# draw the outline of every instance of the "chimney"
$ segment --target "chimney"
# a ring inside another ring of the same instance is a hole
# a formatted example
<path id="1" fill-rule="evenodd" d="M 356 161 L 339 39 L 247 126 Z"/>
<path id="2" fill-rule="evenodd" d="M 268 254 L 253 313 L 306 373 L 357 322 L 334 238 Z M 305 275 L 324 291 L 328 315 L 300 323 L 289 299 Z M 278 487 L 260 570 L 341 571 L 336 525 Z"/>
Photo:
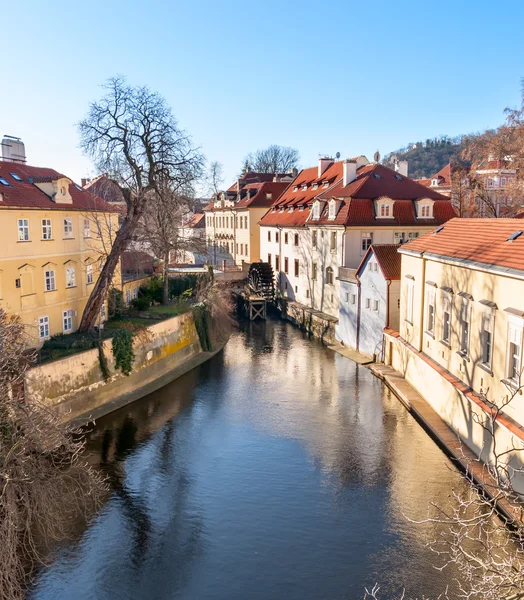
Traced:
<path id="1" fill-rule="evenodd" d="M 318 174 L 319 179 L 321 176 L 333 161 L 333 159 L 328 157 L 324 157 L 319 159 Z"/>
<path id="2" fill-rule="evenodd" d="M 81 187 L 85 188 L 85 187 L 89 181 L 89 179 L 87 178 L 81 178 Z"/>
<path id="3" fill-rule="evenodd" d="M 4 135 L 1 143 L 2 149 L 2 160 L 7 161 L 21 163 L 26 163 L 25 147 L 20 138 L 8 135 Z"/>
<path id="4" fill-rule="evenodd" d="M 395 163 L 395 171 L 399 173 L 401 175 L 405 177 L 408 177 L 408 161 L 404 160 L 400 160 Z"/>
<path id="5" fill-rule="evenodd" d="M 346 159 L 343 163 L 343 186 L 345 187 L 356 179 L 357 163 L 355 160 L 350 159 Z"/>

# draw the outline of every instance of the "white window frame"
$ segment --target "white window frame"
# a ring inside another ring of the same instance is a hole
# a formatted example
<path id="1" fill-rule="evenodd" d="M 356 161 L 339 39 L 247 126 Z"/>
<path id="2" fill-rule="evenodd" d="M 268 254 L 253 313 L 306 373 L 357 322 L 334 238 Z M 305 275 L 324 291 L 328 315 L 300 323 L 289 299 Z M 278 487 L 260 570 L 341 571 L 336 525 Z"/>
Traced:
<path id="1" fill-rule="evenodd" d="M 84 218 L 84 228 L 83 226 L 84 232 L 84 238 L 89 238 L 91 237 L 91 233 L 90 220 L 86 218 Z"/>
<path id="2" fill-rule="evenodd" d="M 464 356 L 469 356 L 469 346 L 471 331 L 471 304 L 470 300 L 466 298 L 462 298 L 460 313 L 460 353 Z"/>
<path id="3" fill-rule="evenodd" d="M 522 365 L 522 346 L 523 324 L 523 320 L 514 320 L 510 318 L 508 325 L 508 331 L 506 357 L 506 375 L 507 381 L 511 383 L 514 387 L 520 386 Z"/>
<path id="4" fill-rule="evenodd" d="M 41 221 L 42 229 L 42 240 L 52 240 L 52 224 L 51 219 L 47 218 L 43 218 Z"/>
<path id="5" fill-rule="evenodd" d="M 373 302 L 373 310 L 374 312 L 378 312 L 379 310 L 379 301 L 375 299 Z"/>
<path id="6" fill-rule="evenodd" d="M 426 332 L 434 337 L 435 333 L 435 327 L 436 305 L 436 292 L 435 287 L 431 285 L 427 285 L 426 288 L 427 305 L 426 316 Z"/>
<path id="7" fill-rule="evenodd" d="M 25 242 L 30 241 L 29 230 L 29 219 L 22 218 L 18 220 L 18 242 Z"/>
<path id="8" fill-rule="evenodd" d="M 55 273 L 54 269 L 48 269 L 44 271 L 45 285 L 45 291 L 48 292 L 55 291 L 56 289 L 56 280 Z"/>
<path id="9" fill-rule="evenodd" d="M 88 285 L 93 283 L 94 280 L 93 275 L 93 266 L 94 265 L 90 264 L 86 266 L 86 280 Z"/>
<path id="10" fill-rule="evenodd" d="M 319 220 L 320 218 L 320 202 L 316 201 L 313 205 L 313 214 L 312 216 L 313 220 Z"/>
<path id="11" fill-rule="evenodd" d="M 356 303 L 356 294 L 352 293 L 350 295 L 350 303 L 353 305 L 357 304 Z"/>
<path id="12" fill-rule="evenodd" d="M 63 233 L 64 239 L 72 239 L 73 237 L 73 221 L 71 217 L 64 217 L 63 220 Z"/>
<path id="13" fill-rule="evenodd" d="M 482 316 L 481 335 L 481 364 L 488 369 L 491 370 L 493 358 L 494 340 L 494 330 L 495 312 L 493 308 L 486 308 L 483 312 Z"/>
<path id="14" fill-rule="evenodd" d="M 331 231 L 330 240 L 330 248 L 331 252 L 335 252 L 337 248 L 337 232 L 335 231 Z"/>
<path id="15" fill-rule="evenodd" d="M 72 319 L 73 317 L 73 311 L 74 310 L 70 309 L 62 312 L 62 317 L 63 331 L 64 333 L 71 332 L 73 329 Z"/>
<path id="16" fill-rule="evenodd" d="M 371 303 L 371 302 L 370 298 L 365 298 L 365 307 L 366 309 L 370 309 Z"/>
<path id="17" fill-rule="evenodd" d="M 76 287 L 76 270 L 74 266 L 67 266 L 66 269 L 65 273 L 66 279 L 66 288 L 71 288 Z"/>
<path id="18" fill-rule="evenodd" d="M 394 232 L 394 242 L 395 244 L 399 244 L 403 242 L 405 239 L 405 232 L 400 232 L 396 231 L 398 232 Z"/>
<path id="19" fill-rule="evenodd" d="M 332 200 L 329 202 L 328 219 L 333 221 L 336 217 L 336 210 L 337 204 L 336 200 Z"/>
<path id="20" fill-rule="evenodd" d="M 410 278 L 406 278 L 406 312 L 405 319 L 408 323 L 413 324 L 414 314 L 414 279 Z"/>
<path id="21" fill-rule="evenodd" d="M 39 317 L 38 321 L 39 333 L 39 339 L 42 340 L 48 339 L 50 336 L 49 317 L 47 316 L 41 316 L 43 317 Z"/>
<path id="22" fill-rule="evenodd" d="M 332 267 L 328 266 L 326 269 L 326 284 L 331 285 L 333 285 L 334 277 L 334 272 Z"/>
<path id="23" fill-rule="evenodd" d="M 363 232 L 361 232 L 361 253 L 362 255 L 366 253 L 368 249 L 373 243 L 373 232 L 367 231 Z"/>
<path id="24" fill-rule="evenodd" d="M 451 345 L 451 331 L 452 307 L 453 309 L 451 294 L 448 292 L 444 292 L 442 299 L 442 334 L 441 341 L 446 344 Z M 448 320 L 446 323 L 446 313 L 448 316 Z"/>

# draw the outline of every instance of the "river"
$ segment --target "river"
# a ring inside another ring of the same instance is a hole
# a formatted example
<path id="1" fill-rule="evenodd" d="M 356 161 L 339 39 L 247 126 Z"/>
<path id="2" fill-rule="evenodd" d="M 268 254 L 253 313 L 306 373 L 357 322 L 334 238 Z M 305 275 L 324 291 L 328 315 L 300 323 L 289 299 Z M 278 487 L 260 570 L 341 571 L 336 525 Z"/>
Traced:
<path id="1" fill-rule="evenodd" d="M 97 516 L 71 541 L 56 548 L 49 566 L 38 575 L 31 597 L 35 600 L 175 600 L 357 600 L 364 596 L 364 588 L 379 582 L 387 600 L 404 586 L 409 595 L 437 596 L 453 578 L 432 568 L 437 559 L 425 546 L 426 539 L 436 533 L 407 520 L 425 517 L 429 502 L 447 503 L 450 489 L 464 484 L 445 456 L 387 388 L 366 369 L 334 353 L 281 320 L 243 324 L 220 354 L 161 390 L 99 420 L 88 437 L 86 453 L 90 462 L 100 467 L 109 477 L 112 493 Z"/>

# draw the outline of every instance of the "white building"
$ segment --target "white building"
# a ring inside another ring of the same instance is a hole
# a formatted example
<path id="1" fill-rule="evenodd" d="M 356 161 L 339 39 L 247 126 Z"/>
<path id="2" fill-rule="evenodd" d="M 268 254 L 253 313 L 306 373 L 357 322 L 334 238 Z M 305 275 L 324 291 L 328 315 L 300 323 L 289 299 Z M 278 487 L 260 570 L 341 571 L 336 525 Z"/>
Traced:
<path id="1" fill-rule="evenodd" d="M 336 327 L 337 338 L 345 345 L 370 357 L 381 356 L 384 327 L 390 327 L 396 330 L 399 326 L 400 282 L 401 257 L 398 252 L 399 244 L 371 245 L 358 268 L 351 273 L 348 269 L 344 279 L 340 279 L 341 300 L 338 323 Z"/>
<path id="2" fill-rule="evenodd" d="M 176 256 L 172 253 L 170 263 L 204 265 L 207 259 L 206 244 L 205 213 L 195 213 L 190 215 L 183 225 L 179 230 L 179 235 L 178 244 L 180 249 Z"/>
<path id="3" fill-rule="evenodd" d="M 340 285 L 347 268 L 356 269 L 372 244 L 396 244 L 416 237 L 421 233 L 431 230 L 455 216 L 450 199 L 410 179 L 402 172 L 398 172 L 376 163 L 369 163 L 364 156 L 337 162 L 327 158 L 320 159 L 318 166 L 302 170 L 260 222 L 261 258 L 273 265 L 279 292 L 290 300 L 338 318 L 341 300 Z"/>

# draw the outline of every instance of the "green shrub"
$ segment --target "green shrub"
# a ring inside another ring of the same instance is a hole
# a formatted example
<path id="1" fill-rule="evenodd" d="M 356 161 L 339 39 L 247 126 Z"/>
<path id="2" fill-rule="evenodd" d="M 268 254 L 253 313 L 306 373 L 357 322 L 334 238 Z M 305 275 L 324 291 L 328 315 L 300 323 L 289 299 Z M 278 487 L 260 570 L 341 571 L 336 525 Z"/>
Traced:
<path id="1" fill-rule="evenodd" d="M 181 276 L 172 278 L 170 278 L 168 284 L 169 290 L 169 297 L 178 297 L 180 296 L 189 290 L 194 290 L 197 284 L 198 280 L 198 276 L 193 274 L 189 274 Z"/>
<path id="2" fill-rule="evenodd" d="M 109 292 L 108 299 L 108 312 L 109 318 L 116 319 L 121 319 L 125 310 L 125 305 L 122 291 L 115 288 L 111 288 Z"/>
<path id="3" fill-rule="evenodd" d="M 131 373 L 134 359 L 133 342 L 133 334 L 127 329 L 118 329 L 113 337 L 112 344 L 113 355 L 115 359 L 115 365 L 116 369 L 120 369 L 124 375 L 128 375 Z"/>
<path id="4" fill-rule="evenodd" d="M 203 303 L 195 307 L 193 311 L 195 325 L 201 346 L 203 351 L 212 351 L 212 344 L 210 335 L 211 319 L 208 309 Z"/>
<path id="5" fill-rule="evenodd" d="M 147 298 L 151 302 L 161 302 L 163 293 L 163 283 L 161 278 L 157 277 L 153 277 L 146 283 L 140 286 L 138 293 L 138 297 L 142 297 Z"/>
<path id="6" fill-rule="evenodd" d="M 139 295 L 138 297 L 132 300 L 131 305 L 135 310 L 142 311 L 146 310 L 150 307 L 151 301 L 148 297 Z"/>

